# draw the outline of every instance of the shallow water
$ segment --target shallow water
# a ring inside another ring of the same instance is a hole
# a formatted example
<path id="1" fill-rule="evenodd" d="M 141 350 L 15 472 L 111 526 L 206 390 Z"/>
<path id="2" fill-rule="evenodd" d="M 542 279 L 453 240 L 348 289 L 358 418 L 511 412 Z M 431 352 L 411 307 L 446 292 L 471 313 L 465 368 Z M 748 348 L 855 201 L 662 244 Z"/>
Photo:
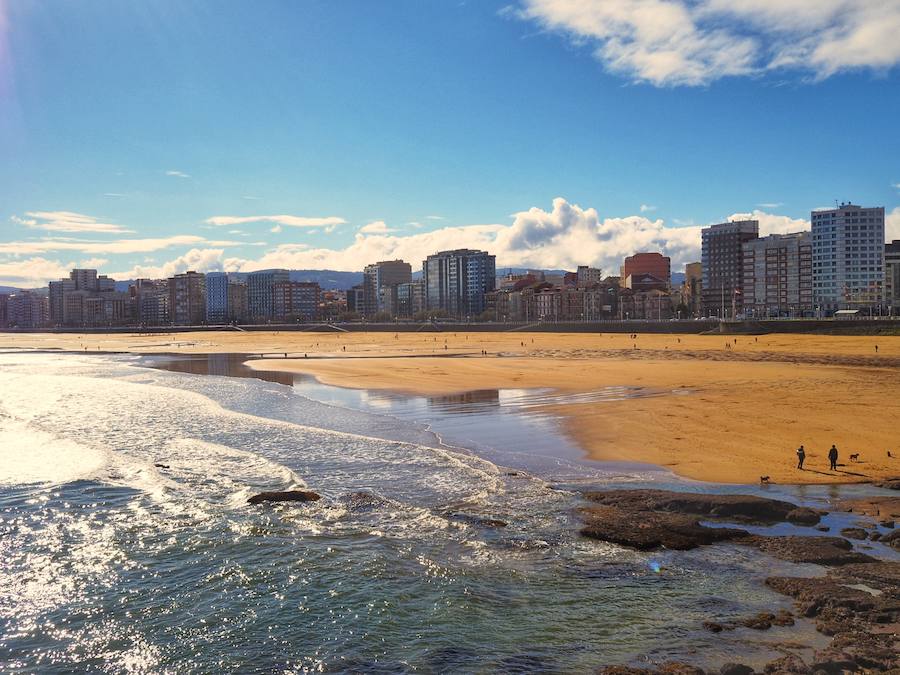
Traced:
<path id="1" fill-rule="evenodd" d="M 546 393 L 501 392 L 459 400 L 421 401 L 390 399 L 390 409 L 331 400 L 312 382 L 293 387 L 283 379 L 208 377 L 149 368 L 138 358 L 43 354 L 2 354 L 0 358 L 0 630 L 0 662 L 5 672 L 158 672 L 162 671 L 319 672 L 588 672 L 598 664 L 683 659 L 703 665 L 738 659 L 756 665 L 777 654 L 771 645 L 783 639 L 821 641 L 808 624 L 760 633 L 744 630 L 712 636 L 700 627 L 704 619 L 728 619 L 791 605 L 759 583 L 765 575 L 821 572 L 816 567 L 787 565 L 739 546 L 716 546 L 689 552 L 637 553 L 577 536 L 575 485 L 674 481 L 669 475 L 645 468 L 582 463 L 559 443 L 567 442 L 548 416 L 531 428 L 520 408 Z M 477 432 L 474 454 L 440 441 L 434 428 L 472 417 L 490 419 L 535 441 L 512 449 Z M 325 497 L 315 504 L 249 507 L 245 500 L 257 490 L 314 488 Z M 809 503 L 826 503 L 832 494 L 818 488 L 791 497 Z M 484 518 L 503 519 L 508 527 L 492 527 Z"/>

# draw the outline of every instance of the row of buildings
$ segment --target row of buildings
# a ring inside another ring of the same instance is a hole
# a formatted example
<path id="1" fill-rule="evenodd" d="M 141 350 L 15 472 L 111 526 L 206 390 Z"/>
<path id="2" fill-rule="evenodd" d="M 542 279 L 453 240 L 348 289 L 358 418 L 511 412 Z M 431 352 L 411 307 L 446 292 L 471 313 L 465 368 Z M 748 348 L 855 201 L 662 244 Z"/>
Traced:
<path id="1" fill-rule="evenodd" d="M 673 285 L 670 258 L 658 252 L 639 252 L 624 259 L 616 275 L 604 276 L 601 269 L 585 265 L 575 271 L 554 275 L 538 271 L 497 276 L 494 256 L 482 250 L 460 249 L 435 253 L 422 262 L 421 273 L 414 278 L 411 264 L 402 260 L 381 261 L 365 266 L 362 283 L 347 291 L 323 291 L 317 282 L 291 281 L 289 270 L 267 270 L 245 274 L 183 272 L 166 279 L 137 279 L 121 290 L 112 279 L 92 269 L 73 269 L 68 278 L 50 282 L 46 294 L 28 290 L 0 297 L 0 327 L 95 327 L 125 325 L 216 325 L 238 323 L 254 324 L 346 319 L 397 320 L 447 317 L 462 320 L 521 321 L 586 321 L 616 319 L 665 319 L 676 317 L 754 318 L 828 316 L 838 313 L 900 314 L 900 239 L 885 244 L 885 209 L 844 203 L 835 208 L 811 212 L 811 230 L 760 237 L 757 220 L 730 221 L 702 228 L 700 261 L 685 265 L 682 283 Z"/>
<path id="2" fill-rule="evenodd" d="M 701 315 L 722 318 L 761 318 L 803 316 L 830 316 L 836 313 L 892 314 L 900 312 L 900 241 L 885 242 L 885 216 L 883 207 L 863 207 L 850 203 L 842 203 L 834 209 L 815 210 L 811 214 L 811 230 L 760 237 L 758 220 L 746 220 L 717 224 L 702 230 L 701 279 Z"/>

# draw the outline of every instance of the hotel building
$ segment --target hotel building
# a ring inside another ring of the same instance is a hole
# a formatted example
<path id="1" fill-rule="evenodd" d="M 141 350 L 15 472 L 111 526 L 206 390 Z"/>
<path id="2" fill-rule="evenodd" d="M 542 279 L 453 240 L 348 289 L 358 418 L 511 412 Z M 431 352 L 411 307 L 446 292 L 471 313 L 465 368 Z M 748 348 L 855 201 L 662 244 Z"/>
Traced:
<path id="1" fill-rule="evenodd" d="M 427 310 L 445 310 L 449 316 L 462 319 L 475 317 L 485 311 L 485 294 L 495 289 L 496 280 L 495 256 L 483 251 L 467 249 L 438 252 L 429 256 L 423 263 L 423 276 L 425 287 L 425 301 Z"/>
<path id="2" fill-rule="evenodd" d="M 841 309 L 875 308 L 884 302 L 885 245 L 884 207 L 863 207 L 849 203 L 843 203 L 837 208 L 811 212 L 812 234 L 813 294 L 815 303 L 821 312 L 828 314 Z"/>

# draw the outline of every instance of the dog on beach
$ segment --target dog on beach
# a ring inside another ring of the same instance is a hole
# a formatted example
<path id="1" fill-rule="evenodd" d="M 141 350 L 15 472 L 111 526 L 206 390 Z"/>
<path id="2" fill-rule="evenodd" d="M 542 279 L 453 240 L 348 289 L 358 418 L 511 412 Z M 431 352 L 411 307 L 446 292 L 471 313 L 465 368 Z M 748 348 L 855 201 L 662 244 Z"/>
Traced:
<path id="1" fill-rule="evenodd" d="M 859 453 L 854 453 L 856 454 L 850 454 L 848 458 L 852 461 L 857 462 L 859 461 Z"/>
<path id="2" fill-rule="evenodd" d="M 763 484 L 768 484 L 770 480 L 770 477 L 768 476 L 761 476 L 760 479 L 760 483 Z"/>

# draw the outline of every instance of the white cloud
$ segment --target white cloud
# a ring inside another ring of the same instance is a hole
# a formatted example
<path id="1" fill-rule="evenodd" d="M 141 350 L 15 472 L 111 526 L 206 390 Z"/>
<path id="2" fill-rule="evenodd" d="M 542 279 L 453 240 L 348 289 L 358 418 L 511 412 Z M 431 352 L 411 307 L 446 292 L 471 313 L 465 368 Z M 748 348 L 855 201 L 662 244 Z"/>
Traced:
<path id="1" fill-rule="evenodd" d="M 9 219 L 13 222 L 34 229 L 39 229 L 48 231 L 65 232 L 123 233 L 134 232 L 117 224 L 101 222 L 98 218 L 70 211 L 30 211 L 25 213 L 28 218 L 21 218 L 15 215 Z"/>
<path id="2" fill-rule="evenodd" d="M 270 228 L 270 232 L 274 233 L 278 233 L 282 232 L 282 226 L 277 224 Z"/>
<path id="3" fill-rule="evenodd" d="M 164 172 L 166 176 L 175 177 L 186 179 L 191 178 L 191 175 L 178 170 L 168 170 Z"/>
<path id="4" fill-rule="evenodd" d="M 178 235 L 169 237 L 134 239 L 124 239 L 105 242 L 59 238 L 34 241 L 16 241 L 0 243 L 0 254 L 17 255 L 30 255 L 46 253 L 52 251 L 76 251 L 89 254 L 121 254 L 150 252 L 177 246 L 205 245 L 214 246 L 265 245 L 260 242 L 252 244 L 245 242 L 209 240 L 193 235 Z"/>
<path id="5" fill-rule="evenodd" d="M 359 232 L 365 234 L 385 234 L 396 231 L 388 227 L 387 225 L 383 220 L 379 220 L 368 223 L 359 229 Z"/>
<path id="6" fill-rule="evenodd" d="M 900 240 L 900 207 L 895 207 L 891 212 L 887 213 L 885 219 L 886 237 L 887 241 Z"/>
<path id="7" fill-rule="evenodd" d="M 28 259 L 0 262 L 0 285 L 6 285 L 24 288 L 34 288 L 46 285 L 49 280 L 67 276 L 71 267 L 58 261 L 53 261 L 40 257 L 33 257 Z"/>
<path id="8" fill-rule="evenodd" d="M 79 266 L 82 268 L 93 268 L 97 269 L 102 267 L 107 264 L 110 260 L 103 258 L 90 258 L 79 261 Z"/>
<path id="9" fill-rule="evenodd" d="M 763 202 L 756 205 L 761 208 L 768 209 L 774 209 L 783 206 L 783 203 L 779 202 Z"/>
<path id="10" fill-rule="evenodd" d="M 657 207 L 653 205 L 641 204 L 640 208 L 640 212 L 642 213 L 656 211 Z"/>
<path id="11" fill-rule="evenodd" d="M 105 197 L 116 198 L 121 198 L 125 196 L 124 194 L 120 193 L 106 192 L 108 193 L 103 193 L 102 197 L 103 196 Z"/>
<path id="12" fill-rule="evenodd" d="M 446 219 L 442 216 L 438 215 L 426 215 L 425 218 L 429 220 L 444 220 Z"/>
<path id="13" fill-rule="evenodd" d="M 900 0 L 521 0 L 516 16 L 536 23 L 544 28 L 564 34 L 577 44 L 592 47 L 594 57 L 611 73 L 658 86 L 704 85 L 726 76 L 756 75 L 775 69 L 800 70 L 821 79 L 847 69 L 888 69 L 900 62 Z"/>
<path id="14" fill-rule="evenodd" d="M 892 184 L 892 187 L 896 189 L 900 190 L 900 183 L 896 183 Z"/>
<path id="15" fill-rule="evenodd" d="M 342 224 L 347 223 L 345 219 L 333 216 L 325 217 L 307 217 L 288 215 L 258 215 L 241 217 L 233 216 L 216 216 L 208 218 L 204 221 L 210 225 L 222 226 L 235 225 L 258 222 L 270 222 L 280 225 L 295 227 L 317 227 Z"/>
<path id="16" fill-rule="evenodd" d="M 771 234 L 786 234 L 806 230 L 810 230 L 811 226 L 809 221 L 804 219 L 795 219 L 785 216 L 775 215 L 759 210 L 755 210 L 751 213 L 735 213 L 729 216 L 727 220 L 740 220 L 751 219 L 759 221 L 759 228 L 760 236 L 767 236 Z"/>
<path id="17" fill-rule="evenodd" d="M 223 254 L 223 249 L 200 249 L 194 248 L 173 260 L 158 266 L 146 265 L 137 265 L 129 270 L 111 273 L 110 276 L 116 279 L 157 278 L 165 278 L 188 271 L 207 272 L 224 271 Z"/>

